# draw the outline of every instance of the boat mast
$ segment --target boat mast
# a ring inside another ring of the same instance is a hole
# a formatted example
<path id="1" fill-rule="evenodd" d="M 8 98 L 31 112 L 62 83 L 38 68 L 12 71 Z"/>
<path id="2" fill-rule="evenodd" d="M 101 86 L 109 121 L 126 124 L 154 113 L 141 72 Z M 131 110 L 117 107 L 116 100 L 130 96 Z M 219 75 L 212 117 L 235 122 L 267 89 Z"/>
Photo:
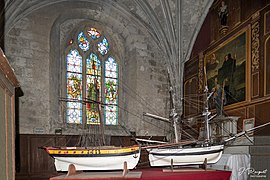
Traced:
<path id="1" fill-rule="evenodd" d="M 172 105 L 171 116 L 172 114 L 173 123 L 175 138 L 175 142 L 178 143 L 179 141 L 180 138 L 181 140 L 181 136 L 179 137 L 177 125 L 178 125 L 178 117 L 176 111 L 175 96 L 175 91 L 174 93 L 173 88 L 170 80 L 169 79 L 170 86 L 170 90 L 169 90 L 171 97 Z M 169 71 L 168 72 L 169 74 Z"/>
<path id="2" fill-rule="evenodd" d="M 208 88 L 206 84 L 205 89 L 205 109 L 203 114 L 205 118 L 205 125 L 206 135 L 205 140 L 207 144 L 208 144 L 210 140 L 210 136 L 209 123 L 209 116 L 211 113 L 209 112 L 209 108 L 208 101 L 211 96 L 214 93 L 210 93 L 208 96 Z"/>
<path id="3" fill-rule="evenodd" d="M 204 91 L 205 95 L 205 99 L 204 110 L 203 114 L 205 118 L 205 132 L 206 134 L 205 139 L 206 145 L 209 145 L 210 139 L 209 120 L 209 114 L 210 116 L 211 112 L 209 112 L 209 98 L 212 96 L 213 92 L 211 92 L 208 96 L 208 93 L 209 89 L 208 91 L 207 79 L 206 68 L 204 65 L 204 71 L 205 87 Z"/>

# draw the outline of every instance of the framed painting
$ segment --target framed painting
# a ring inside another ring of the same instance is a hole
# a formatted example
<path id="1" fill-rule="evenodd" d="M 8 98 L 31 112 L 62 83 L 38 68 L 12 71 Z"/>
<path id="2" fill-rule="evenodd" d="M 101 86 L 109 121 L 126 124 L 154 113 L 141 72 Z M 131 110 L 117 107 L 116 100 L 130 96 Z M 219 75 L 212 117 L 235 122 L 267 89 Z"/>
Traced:
<path id="1" fill-rule="evenodd" d="M 223 106 L 235 104 L 236 103 L 245 101 L 247 96 L 247 79 L 248 61 L 249 57 L 248 53 L 249 45 L 249 38 L 250 34 L 249 27 L 247 27 L 236 34 L 223 43 L 218 46 L 212 50 L 206 53 L 204 62 L 205 62 L 206 75 L 207 83 L 209 91 L 212 91 L 213 93 L 212 101 L 210 101 L 210 109 L 217 108 L 218 107 L 223 110 Z"/>

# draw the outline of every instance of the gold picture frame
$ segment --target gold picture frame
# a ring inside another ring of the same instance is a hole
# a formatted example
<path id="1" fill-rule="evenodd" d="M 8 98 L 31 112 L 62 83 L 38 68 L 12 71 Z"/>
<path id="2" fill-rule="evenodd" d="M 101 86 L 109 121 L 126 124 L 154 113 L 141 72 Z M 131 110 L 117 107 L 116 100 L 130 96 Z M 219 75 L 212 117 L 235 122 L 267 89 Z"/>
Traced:
<path id="1" fill-rule="evenodd" d="M 223 104 L 228 107 L 233 107 L 240 104 L 245 103 L 250 100 L 250 26 L 247 26 L 234 35 L 230 37 L 225 41 L 221 43 L 215 47 L 209 47 L 212 49 L 207 51 L 204 57 L 204 66 L 206 70 L 206 75 L 207 83 L 209 90 L 214 92 L 218 86 L 220 88 L 223 90 Z M 210 102 L 210 109 L 215 108 L 215 101 Z"/>
<path id="2" fill-rule="evenodd" d="M 264 18 L 264 35 L 267 35 L 270 31 L 270 26 L 267 22 L 267 18 L 270 18 L 270 10 L 266 12 L 265 11 Z"/>

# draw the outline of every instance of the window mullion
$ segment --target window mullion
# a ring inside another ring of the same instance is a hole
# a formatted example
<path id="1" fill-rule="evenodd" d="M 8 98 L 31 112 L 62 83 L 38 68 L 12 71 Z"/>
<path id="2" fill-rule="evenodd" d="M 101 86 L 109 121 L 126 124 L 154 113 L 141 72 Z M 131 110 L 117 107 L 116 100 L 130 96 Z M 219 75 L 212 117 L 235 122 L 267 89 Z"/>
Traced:
<path id="1" fill-rule="evenodd" d="M 101 61 L 101 95 L 100 100 L 101 104 L 104 104 L 105 100 L 105 95 L 104 97 L 105 91 L 105 62 L 102 58 Z M 101 120 L 104 125 L 106 125 L 106 122 L 104 118 L 105 118 L 105 112 L 104 107 L 105 109 L 104 105 L 102 105 L 100 110 L 101 114 Z"/>
<path id="2" fill-rule="evenodd" d="M 82 71 L 82 82 L 83 80 L 82 87 L 82 102 L 84 102 L 86 99 L 86 56 L 84 53 L 82 63 L 83 66 Z M 82 123 L 84 127 L 86 124 L 86 104 L 87 103 L 82 103 L 82 108 L 83 106 L 82 111 L 83 111 L 82 114 L 83 114 L 82 117 Z"/>

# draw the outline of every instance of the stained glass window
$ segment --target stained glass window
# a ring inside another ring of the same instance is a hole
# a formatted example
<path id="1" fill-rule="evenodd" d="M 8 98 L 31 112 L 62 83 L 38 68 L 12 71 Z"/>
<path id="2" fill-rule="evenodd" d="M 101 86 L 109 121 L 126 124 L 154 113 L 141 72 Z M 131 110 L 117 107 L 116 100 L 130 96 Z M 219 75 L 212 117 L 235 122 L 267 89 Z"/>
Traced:
<path id="1" fill-rule="evenodd" d="M 82 108 L 82 104 L 78 102 L 82 99 L 82 58 L 77 50 L 71 50 L 67 56 L 67 98 L 71 100 L 72 101 L 67 103 L 67 122 L 70 123 L 81 123 L 82 121 L 82 111 L 81 113 Z"/>
<path id="2" fill-rule="evenodd" d="M 116 62 L 114 58 L 112 57 L 110 57 L 106 60 L 105 65 L 105 102 L 107 105 L 105 108 L 105 120 L 106 124 L 117 124 L 117 120 L 118 116 L 117 117 L 118 111 L 117 105 L 118 101 L 118 78 L 117 80 L 118 74 L 118 67 Z"/>
<path id="3" fill-rule="evenodd" d="M 71 37 L 72 43 L 69 42 L 69 50 L 66 56 L 66 88 L 67 86 L 66 95 L 67 100 L 66 107 L 66 115 L 67 123 L 75 123 L 80 124 L 84 123 L 92 125 L 100 124 L 101 119 L 107 125 L 117 125 L 118 121 L 118 65 L 116 60 L 113 56 L 113 53 L 109 51 L 109 40 L 95 28 L 91 27 L 81 31 L 76 35 L 77 41 L 73 42 L 74 37 Z M 99 106 L 100 104 L 104 106 L 104 111 L 102 112 Z M 99 40 L 100 37 L 102 41 Z"/>
<path id="4" fill-rule="evenodd" d="M 98 51 L 99 51 L 101 55 L 106 55 L 108 52 L 109 48 L 109 44 L 107 39 L 106 38 L 105 36 L 102 41 L 98 43 Z"/>
<path id="5" fill-rule="evenodd" d="M 87 32 L 88 35 L 94 40 L 100 38 L 101 35 L 100 34 L 97 30 L 98 29 L 92 28 L 90 28 Z"/>
<path id="6" fill-rule="evenodd" d="M 87 124 L 98 124 L 100 123 L 100 119 L 98 103 L 101 99 L 101 72 L 101 65 L 100 60 L 99 60 L 97 55 L 93 53 L 91 53 L 89 57 L 89 58 L 86 59 L 86 96 L 87 100 L 86 107 L 86 114 Z"/>
<path id="7" fill-rule="evenodd" d="M 83 32 L 80 32 L 78 35 L 78 39 L 79 47 L 84 51 L 88 51 L 90 48 L 90 43 L 89 42 L 85 37 Z"/>

